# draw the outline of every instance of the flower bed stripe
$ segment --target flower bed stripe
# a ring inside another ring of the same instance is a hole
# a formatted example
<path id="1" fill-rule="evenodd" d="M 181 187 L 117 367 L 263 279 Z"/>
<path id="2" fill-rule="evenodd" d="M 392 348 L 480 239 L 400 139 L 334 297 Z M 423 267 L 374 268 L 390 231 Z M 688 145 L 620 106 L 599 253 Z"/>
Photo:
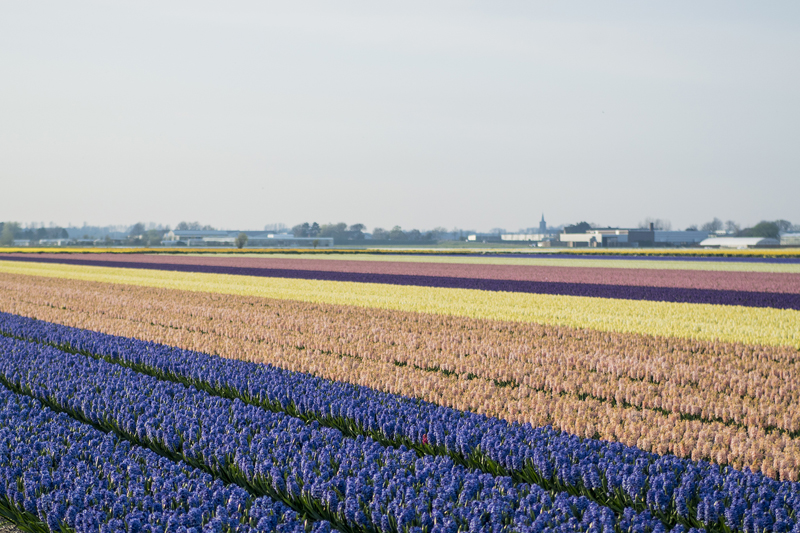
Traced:
<path id="1" fill-rule="evenodd" d="M 767 263 L 759 261 L 742 261 L 738 260 L 722 262 L 700 258 L 696 261 L 684 261 L 671 258 L 655 261 L 645 258 L 624 257 L 564 256 L 553 257 L 548 254 L 521 257 L 514 254 L 499 256 L 485 254 L 475 255 L 458 255 L 370 254 L 366 253 L 350 254 L 330 254 L 307 252 L 285 253 L 276 252 L 262 253 L 242 253 L 220 252 L 168 254 L 161 251 L 157 254 L 104 252 L 82 253 L 56 253 L 45 251 L 34 253 L 12 253 L 0 251 L 0 259 L 4 260 L 16 257 L 91 257 L 116 258 L 121 261 L 139 260 L 158 257 L 196 260 L 198 258 L 233 258 L 315 260 L 331 262 L 376 262 L 455 265 L 475 264 L 480 265 L 606 268 L 633 270 L 676 270 L 768 273 L 789 273 L 800 274 L 800 263 Z"/>
<path id="2" fill-rule="evenodd" d="M 800 294 L 790 294 L 766 292 L 665 287 L 629 286 L 602 284 L 490 279 L 392 274 L 380 274 L 333 271 L 260 268 L 190 264 L 131 262 L 64 258 L 16 257 L 12 260 L 87 266 L 157 270 L 242 276 L 394 285 L 524 293 L 664 302 L 759 307 L 800 310 Z"/>
<path id="3" fill-rule="evenodd" d="M 421 255 L 384 253 L 378 254 L 288 253 L 255 254 L 218 252 L 213 254 L 206 253 L 162 254 L 169 257 L 234 257 L 314 259 L 334 261 L 424 263 L 441 264 L 470 264 L 489 265 L 575 267 L 650 270 L 684 270 L 740 272 L 800 273 L 800 261 L 779 262 L 763 261 L 759 258 L 728 258 L 724 261 L 719 261 L 712 257 L 694 257 L 687 261 L 680 257 L 643 257 L 555 254 L 512 254 L 502 255 L 489 253 L 448 255 L 444 254 Z"/>
<path id="4" fill-rule="evenodd" d="M 226 360 L 203 354 L 6 315 L 1 317 L 3 329 L 14 334 L 114 362 L 160 378 L 187 384 L 208 392 L 339 429 L 350 435 L 367 435 L 384 444 L 410 446 L 420 455 L 448 455 L 460 463 L 495 474 L 512 475 L 516 480 L 536 483 L 550 490 L 586 495 L 595 501 L 619 510 L 623 506 L 649 511 L 673 525 L 681 501 L 696 502 L 697 508 L 689 502 L 684 523 L 698 525 L 714 502 L 704 501 L 702 494 L 713 492 L 706 480 L 727 487 L 747 485 L 755 492 L 748 500 L 756 501 L 755 493 L 765 486 L 773 490 L 788 490 L 798 498 L 793 505 L 800 505 L 800 483 L 779 484 L 763 476 L 726 469 L 720 478 L 720 468 L 706 463 L 666 459 L 636 449 L 592 440 L 583 441 L 545 429 L 535 429 L 528 425 L 509 424 L 483 416 L 466 413 L 410 399 L 245 362 Z M 643 469 L 647 485 L 653 488 L 656 477 L 666 489 L 651 490 L 640 500 L 625 489 L 627 480 L 618 473 L 631 470 L 632 465 Z M 599 485 L 590 480 L 594 471 L 604 481 Z M 688 486 L 694 487 L 696 497 L 685 491 Z M 663 478 L 664 470 L 671 471 L 672 477 Z M 716 499 L 732 500 L 723 494 Z M 726 516 L 740 516 L 731 511 Z M 712 519 L 706 526 L 715 527 Z"/>
<path id="5" fill-rule="evenodd" d="M 394 261 L 385 261 L 306 259 L 303 255 L 292 257 L 252 256 L 174 255 L 139 255 L 135 256 L 114 254 L 68 254 L 69 260 L 94 260 L 107 262 L 111 265 L 122 262 L 156 264 L 201 265 L 205 267 L 232 267 L 250 269 L 286 270 L 336 272 L 363 274 L 418 276 L 425 278 L 449 277 L 470 279 L 547 282 L 615 286 L 660 287 L 741 291 L 800 294 L 800 274 L 752 272 L 693 271 L 611 268 L 597 268 L 531 265 L 507 265 Z M 29 257 L 55 259 L 64 258 L 65 254 L 37 254 Z"/>
<path id="6" fill-rule="evenodd" d="M 266 498 L 254 498 L 239 487 L 229 486 L 182 462 L 174 463 L 150 451 L 76 421 L 62 413 L 57 414 L 30 397 L 13 393 L 0 384 L 0 514 L 29 532 L 42 533 L 61 531 L 119 531 L 162 532 L 206 526 L 208 531 L 250 532 L 271 531 L 278 525 L 283 532 L 306 532 L 305 524 L 285 505 Z M 330 531 L 330 524 L 319 523 L 312 529 L 319 533 Z"/>
<path id="7" fill-rule="evenodd" d="M 150 270 L 0 261 L 0 272 L 72 279 L 79 279 L 145 286 L 347 305 L 501 320 L 542 323 L 600 330 L 784 346 L 800 347 L 800 312 L 795 310 L 595 298 L 455 289 L 258 277 L 197 273 L 180 273 Z"/>
<path id="8" fill-rule="evenodd" d="M 781 428 L 796 428 L 800 355 L 796 349 L 706 342 L 454 317 L 150 288 L 21 276 L 0 276 L 0 309 L 53 322 L 296 370 L 338 381 L 364 385 L 387 392 L 424 399 L 437 404 L 539 426 L 548 425 L 581 436 L 595 436 L 656 452 L 759 470 L 776 479 L 796 480 L 800 463 L 800 440 L 763 429 L 778 420 Z M 642 406 L 657 407 L 671 402 L 673 412 L 701 415 L 698 420 L 687 420 Z M 734 416 L 747 429 L 699 420 Z M 594 379 L 603 376 L 618 380 L 620 388 L 598 389 Z M 553 374 L 551 383 L 538 381 Z M 574 367 L 573 378 L 563 372 Z"/>
<path id="9" fill-rule="evenodd" d="M 301 508 L 312 516 L 329 518 L 338 528 L 348 531 L 402 531 L 408 527 L 422 527 L 434 531 L 464 530 L 535 531 L 564 525 L 571 531 L 585 531 L 592 523 L 601 531 L 611 533 L 616 525 L 632 519 L 641 522 L 630 526 L 651 529 L 664 527 L 648 513 L 626 513 L 617 521 L 613 512 L 584 498 L 560 494 L 553 498 L 539 487 L 512 483 L 511 479 L 468 471 L 445 457 L 421 457 L 403 448 L 385 448 L 370 439 L 350 439 L 333 430 L 237 402 L 208 395 L 193 388 L 159 380 L 106 362 L 8 338 L 1 340 L 0 375 L 9 385 L 41 400 L 132 440 L 173 455 L 257 493 L 261 492 Z"/>

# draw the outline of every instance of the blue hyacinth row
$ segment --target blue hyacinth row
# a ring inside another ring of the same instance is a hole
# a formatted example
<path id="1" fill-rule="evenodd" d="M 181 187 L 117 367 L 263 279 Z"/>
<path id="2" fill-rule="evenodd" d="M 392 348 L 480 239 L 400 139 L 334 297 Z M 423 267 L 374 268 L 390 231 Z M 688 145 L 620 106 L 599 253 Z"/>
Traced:
<path id="1" fill-rule="evenodd" d="M 30 531 L 120 532 L 140 533 L 155 532 L 207 533 L 273 531 L 302 533 L 306 531 L 305 524 L 299 521 L 296 513 L 285 505 L 265 497 L 255 498 L 235 485 L 226 486 L 219 480 L 184 463 L 170 461 L 152 452 L 78 422 L 63 413 L 55 413 L 33 398 L 15 394 L 0 385 L 0 505 L 3 515 Z M 330 524 L 319 522 L 313 528 L 318 533 L 330 531 Z"/>
<path id="2" fill-rule="evenodd" d="M 621 513 L 626 508 L 649 512 L 670 527 L 677 524 L 729 531 L 762 532 L 767 531 L 800 533 L 800 484 L 773 480 L 761 474 L 670 456 L 660 456 L 617 443 L 575 437 L 546 428 L 536 428 L 443 407 L 413 399 L 270 367 L 151 343 L 63 326 L 0 312 L 0 332 L 100 356 L 166 379 L 188 383 L 207 391 L 338 428 L 349 434 L 366 434 L 385 444 L 405 444 L 423 455 L 445 454 L 462 464 L 494 474 L 510 474 L 515 480 L 535 483 L 546 488 L 586 496 Z"/>
<path id="3" fill-rule="evenodd" d="M 189 386 L 164 381 L 107 362 L 29 342 L 4 337 L 0 339 L 0 379 L 15 390 L 28 394 L 78 419 L 117 434 L 173 459 L 179 459 L 247 489 L 251 494 L 272 496 L 314 519 L 325 518 L 343 531 L 434 532 L 572 531 L 610 533 L 620 530 L 665 533 L 664 525 L 648 513 L 627 512 L 618 519 L 612 511 L 585 498 L 561 493 L 554 497 L 540 487 L 513 483 L 509 477 L 494 476 L 457 465 L 447 456 L 419 456 L 412 450 L 382 446 L 368 437 L 346 438 L 337 430 L 228 399 L 217 397 Z"/>

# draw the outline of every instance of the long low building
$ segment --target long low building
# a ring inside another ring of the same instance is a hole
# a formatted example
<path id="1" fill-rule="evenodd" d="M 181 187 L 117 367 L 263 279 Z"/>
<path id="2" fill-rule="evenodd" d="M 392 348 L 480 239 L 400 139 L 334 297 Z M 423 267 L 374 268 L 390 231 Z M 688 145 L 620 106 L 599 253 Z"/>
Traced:
<path id="1" fill-rule="evenodd" d="M 800 246 L 800 233 L 784 233 L 780 235 L 780 244 L 783 246 Z"/>
<path id="2" fill-rule="evenodd" d="M 739 249 L 761 247 L 770 247 L 779 246 L 780 242 L 776 239 L 772 238 L 758 237 L 711 237 L 700 242 L 700 246 L 706 247 L 725 248 L 735 248 Z"/>
<path id="3" fill-rule="evenodd" d="M 708 238 L 709 233 L 705 231 L 673 231 L 650 229 L 601 228 L 589 230 L 584 233 L 563 233 L 558 236 L 559 240 L 572 247 L 578 246 L 601 247 L 628 246 L 668 246 L 695 245 Z"/>
<path id="4" fill-rule="evenodd" d="M 235 246 L 236 239 L 241 232 L 248 236 L 246 247 L 306 247 L 310 248 L 325 247 L 333 247 L 334 241 L 332 237 L 296 237 L 292 234 L 257 231 L 229 231 L 207 230 L 172 230 L 164 235 L 162 246 L 184 246 L 193 247 L 216 246 Z"/>
<path id="5" fill-rule="evenodd" d="M 524 241 L 539 242 L 551 239 L 555 235 L 547 233 L 517 233 L 513 234 L 501 234 L 501 241 Z"/>

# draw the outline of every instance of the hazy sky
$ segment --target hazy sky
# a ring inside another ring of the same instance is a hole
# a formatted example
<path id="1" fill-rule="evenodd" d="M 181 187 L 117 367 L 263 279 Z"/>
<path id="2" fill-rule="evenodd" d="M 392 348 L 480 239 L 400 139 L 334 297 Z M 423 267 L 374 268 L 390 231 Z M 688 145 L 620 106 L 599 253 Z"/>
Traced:
<path id="1" fill-rule="evenodd" d="M 752 224 L 764 218 L 800 221 L 800 1 L 573 1 L 226 2 L 38 2 L 5 0 L 0 11 L 0 220 L 98 224 L 195 220 L 222 227 L 256 229 L 273 222 L 361 222 L 370 226 L 501 228 L 535 227 L 542 212 L 553 225 L 585 220 L 606 225 L 635 225 L 647 216 L 670 219 L 676 228 L 718 217 Z"/>

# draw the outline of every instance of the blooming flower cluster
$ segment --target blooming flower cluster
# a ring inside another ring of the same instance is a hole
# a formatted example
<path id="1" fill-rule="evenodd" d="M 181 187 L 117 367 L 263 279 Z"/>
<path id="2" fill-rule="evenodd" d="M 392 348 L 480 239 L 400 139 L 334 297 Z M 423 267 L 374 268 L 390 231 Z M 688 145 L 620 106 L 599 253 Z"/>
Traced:
<path id="1" fill-rule="evenodd" d="M 191 272 L 291 279 L 317 280 L 424 287 L 447 288 L 601 298 L 728 305 L 800 310 L 800 295 L 795 292 L 757 291 L 750 288 L 717 288 L 630 284 L 588 283 L 578 280 L 565 281 L 520 279 L 508 279 L 501 277 L 480 275 L 480 271 L 473 272 L 471 277 L 459 275 L 418 274 L 404 273 L 362 272 L 346 269 L 307 269 L 301 264 L 286 268 L 243 266 L 204 261 L 177 261 L 135 260 L 121 261 L 120 258 L 77 257 L 61 255 L 56 257 L 5 256 L 9 259 L 21 261 L 158 270 L 174 272 Z"/>
<path id="2" fill-rule="evenodd" d="M 15 394 L 0 385 L 0 511 L 30 531 L 116 532 L 254 532 L 259 531 L 306 532 L 305 523 L 288 507 L 267 497 L 256 498 L 235 485 L 226 485 L 206 473 L 182 463 L 168 460 L 150 451 L 76 421 L 62 413 L 55 413 L 31 397 Z M 317 521 L 312 527 L 316 533 L 330 532 L 330 523 Z"/>
<path id="3" fill-rule="evenodd" d="M 137 255 L 134 260 L 129 254 L 79 254 L 39 253 L 35 255 L 11 256 L 0 253 L 0 259 L 22 258 L 43 259 L 102 260 L 111 265 L 134 261 L 140 264 L 221 267 L 252 269 L 319 271 L 364 274 L 446 277 L 495 280 L 552 282 L 584 284 L 709 289 L 800 294 L 800 264 L 796 265 L 798 272 L 736 271 L 702 270 L 706 267 L 719 266 L 720 262 L 682 262 L 678 264 L 689 269 L 665 268 L 632 268 L 608 267 L 608 260 L 593 260 L 592 266 L 572 266 L 568 259 L 558 259 L 566 264 L 558 266 L 542 263 L 542 255 L 535 258 L 433 256 L 434 262 L 422 257 L 372 256 L 356 256 L 348 255 L 318 256 L 269 254 L 256 257 L 204 255 Z M 636 266 L 642 262 L 618 261 L 613 265 Z M 655 267 L 672 264 L 652 260 L 644 263 Z M 753 265 L 767 270 L 772 263 L 760 262 Z M 748 263 L 726 263 L 728 267 L 747 267 Z"/>
<path id="4" fill-rule="evenodd" d="M 657 253 L 637 251 L 632 253 L 605 253 L 593 250 L 588 252 L 535 254 L 514 253 L 493 253 L 486 251 L 477 254 L 467 251 L 459 253 L 427 253 L 423 251 L 380 253 L 363 250 L 338 250 L 333 253 L 292 250 L 271 250 L 258 255 L 258 259 L 290 259 L 400 263 L 427 264 L 529 266 L 541 266 L 603 268 L 740 272 L 800 273 L 800 254 L 789 250 L 754 250 L 704 251 L 705 253 L 686 253 L 690 250 L 674 250 L 664 253 Z M 64 256 L 89 258 L 96 257 L 126 261 L 126 256 L 136 255 L 138 261 L 143 259 L 140 251 L 133 249 L 70 249 L 64 252 L 55 252 L 51 249 L 6 249 L 0 255 L 0 259 L 17 256 L 56 257 Z M 150 253 L 145 256 L 158 258 L 160 254 L 170 258 L 195 260 L 199 257 L 206 259 L 222 255 L 215 251 L 176 249 L 160 249 L 158 255 Z M 253 249 L 242 253 L 231 249 L 228 254 L 243 259 L 253 255 Z"/>
<path id="5" fill-rule="evenodd" d="M 800 347 L 800 310 L 789 309 L 631 300 L 476 290 L 278 278 L 91 266 L 0 261 L 0 272 L 76 280 L 84 280 L 234 295 L 296 300 L 314 303 L 335 304 L 497 320 L 540 323 L 600 330 L 784 346 Z"/>
<path id="6" fill-rule="evenodd" d="M 215 397 L 191 387 L 157 379 L 114 364 L 20 340 L 0 338 L 0 379 L 9 387 L 29 395 L 84 422 L 103 428 L 173 459 L 179 459 L 257 494 L 279 499 L 317 519 L 327 518 L 335 525 L 354 531 L 523 531 L 547 530 L 613 532 L 619 521 L 610 509 L 583 497 L 560 492 L 554 496 L 537 486 L 513 482 L 511 478 L 467 469 L 442 456 L 420 456 L 405 448 L 386 447 L 368 438 L 346 438 L 338 431 L 282 414 L 268 411 L 238 401 Z M 663 522 L 647 513 L 629 515 L 639 531 L 666 532 Z"/>
<path id="7" fill-rule="evenodd" d="M 775 481 L 758 474 L 647 453 L 627 446 L 561 434 L 550 429 L 514 424 L 371 390 L 245 362 L 230 360 L 141 341 L 105 335 L 8 315 L 0 315 L 0 329 L 19 337 L 70 347 L 168 380 L 183 382 L 217 395 L 260 406 L 324 426 L 337 427 L 350 434 L 371 436 L 381 443 L 414 448 L 423 459 L 438 455 L 449 456 L 459 463 L 494 474 L 509 474 L 516 480 L 536 483 L 550 490 L 584 495 L 592 500 L 619 511 L 625 508 L 646 512 L 669 525 L 680 524 L 748 531 L 754 528 L 781 531 L 793 527 L 796 511 L 800 509 L 800 484 Z M 115 397 L 125 401 L 129 389 L 158 390 L 143 377 L 134 382 L 100 362 L 83 364 L 77 354 L 68 372 L 82 376 L 72 390 L 73 397 L 85 397 L 83 390 L 101 382 L 111 384 Z M 25 375 L 28 382 L 41 383 L 30 368 L 45 366 L 40 372 L 55 375 L 57 371 L 46 371 L 47 366 L 63 364 L 42 362 L 44 348 L 35 349 L 28 343 L 13 344 L 25 354 L 24 363 L 17 363 L 10 376 Z M 170 394 L 170 403 L 177 405 L 179 394 Z M 127 408 L 107 404 L 98 410 Z M 57 382 L 71 380 L 64 375 Z M 249 421 L 257 416 L 248 412 Z"/>
<path id="8" fill-rule="evenodd" d="M 796 480 L 800 466 L 800 444 L 797 437 L 797 403 L 800 399 L 800 359 L 795 348 L 711 342 L 536 325 L 287 301 L 80 282 L 67 286 L 52 279 L 23 277 L 14 282 L 3 276 L 1 308 L 42 319 L 244 359 L 418 398 L 439 404 L 539 426 L 547 425 L 582 436 L 595 436 L 651 451 L 755 469 L 777 479 Z"/>

